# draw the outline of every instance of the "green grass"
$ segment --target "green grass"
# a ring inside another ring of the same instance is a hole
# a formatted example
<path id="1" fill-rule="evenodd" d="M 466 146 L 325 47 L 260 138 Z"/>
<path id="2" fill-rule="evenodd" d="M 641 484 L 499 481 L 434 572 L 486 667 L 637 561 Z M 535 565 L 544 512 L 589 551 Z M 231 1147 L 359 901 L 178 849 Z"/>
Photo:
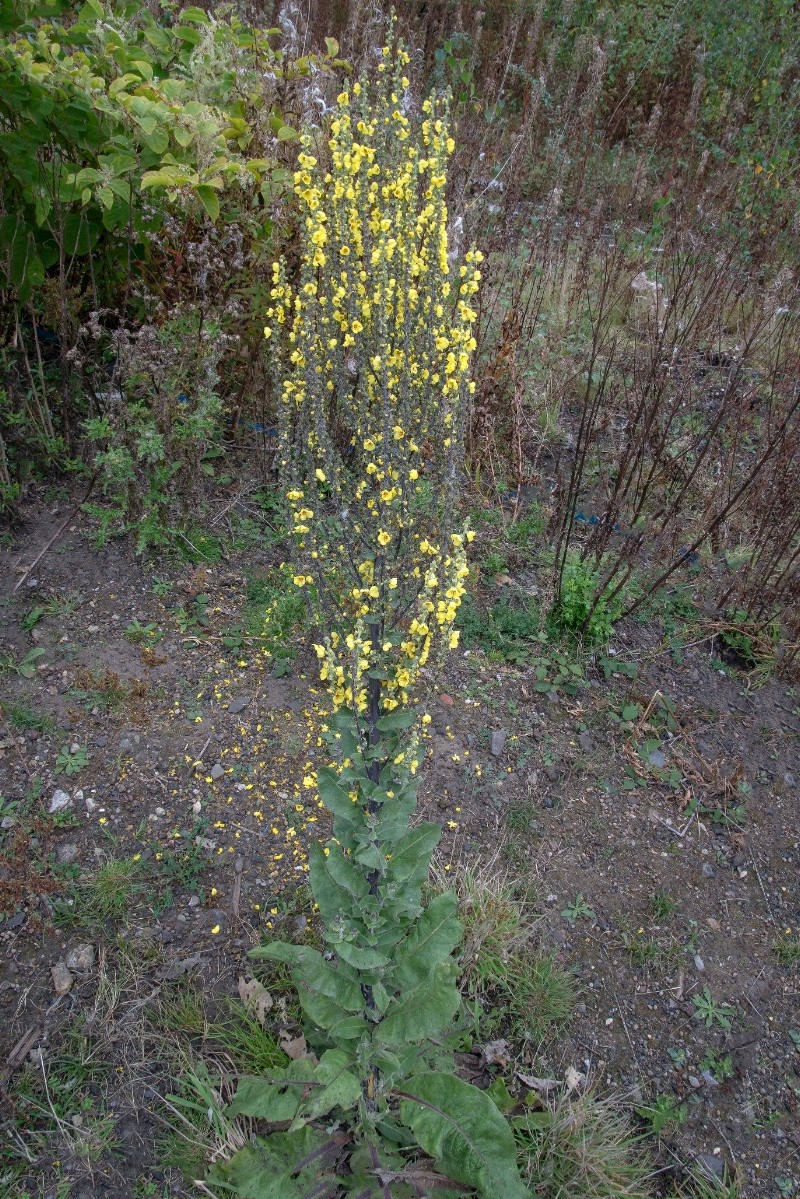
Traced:
<path id="1" fill-rule="evenodd" d="M 42 733 L 51 732 L 56 726 L 56 722 L 50 717 L 37 711 L 32 707 L 24 702 L 10 703 L 5 701 L 2 705 L 2 711 L 11 726 L 20 731 L 29 731 L 34 730 Z"/>
<path id="2" fill-rule="evenodd" d="M 537 1199 L 649 1199 L 653 1194 L 650 1182 L 652 1166 L 629 1119 L 614 1102 L 590 1093 L 576 1095 L 564 1095 L 513 1121 L 523 1175 Z"/>
<path id="3" fill-rule="evenodd" d="M 575 999 L 574 978 L 556 964 L 552 955 L 539 951 L 533 941 L 535 925 L 530 916 L 527 902 L 516 893 L 505 874 L 493 866 L 485 867 L 479 865 L 468 868 L 454 881 L 459 899 L 460 917 L 464 926 L 464 941 L 461 959 L 461 988 L 467 1000 L 471 1000 L 476 1014 L 482 1009 L 480 1020 L 482 1035 L 501 1029 L 518 1040 L 537 1043 L 551 1027 L 564 1023 L 571 1014 Z"/>

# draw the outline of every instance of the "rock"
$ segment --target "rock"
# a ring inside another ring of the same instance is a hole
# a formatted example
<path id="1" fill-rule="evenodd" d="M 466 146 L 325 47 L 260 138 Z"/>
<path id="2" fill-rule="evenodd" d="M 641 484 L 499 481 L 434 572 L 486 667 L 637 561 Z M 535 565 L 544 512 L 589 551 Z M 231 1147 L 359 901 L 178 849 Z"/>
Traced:
<path id="1" fill-rule="evenodd" d="M 202 810 L 202 805 L 200 800 L 195 800 L 192 805 L 192 812 L 195 814 L 199 814 Z"/>
<path id="2" fill-rule="evenodd" d="M 223 768 L 219 763 L 215 763 L 211 769 L 210 774 L 211 777 L 215 782 L 224 777 L 225 772 Z"/>
<path id="3" fill-rule="evenodd" d="M 201 902 L 200 898 L 196 895 L 191 895 L 188 900 L 188 906 L 191 908 L 195 908 L 199 906 Z"/>
<path id="4" fill-rule="evenodd" d="M 701 870 L 703 875 L 708 878 L 713 878 L 715 875 L 715 871 L 713 867 L 710 863 L 703 863 Z"/>
<path id="5" fill-rule="evenodd" d="M 69 794 L 58 788 L 53 794 L 48 809 L 49 814 L 53 814 L 66 809 L 72 806 L 72 800 Z"/>
<path id="6" fill-rule="evenodd" d="M 498 757 L 502 755 L 507 739 L 508 734 L 505 728 L 492 732 L 490 750 L 493 756 Z"/>
<path id="7" fill-rule="evenodd" d="M 96 747 L 103 748 L 108 745 L 108 738 L 105 736 L 102 736 L 95 738 L 94 743 Z"/>
<path id="8" fill-rule="evenodd" d="M 69 751 L 72 756 L 73 755 L 77 754 L 81 748 L 80 744 L 78 742 L 74 742 L 70 744 Z"/>
<path id="9" fill-rule="evenodd" d="M 554 764 L 546 766 L 544 772 L 547 779 L 551 782 L 557 782 L 560 776 L 560 772 L 558 766 Z"/>
<path id="10" fill-rule="evenodd" d="M 80 851 L 77 842 L 63 842 L 56 848 L 56 856 L 58 864 L 68 865 L 74 862 L 78 856 Z"/>
<path id="11" fill-rule="evenodd" d="M 0 820 L 0 829 L 7 830 L 13 827 L 17 822 L 15 817 L 11 815 L 7 815 Z"/>
<path id="12" fill-rule="evenodd" d="M 95 959 L 95 950 L 93 945 L 87 943 L 77 945 L 66 954 L 65 959 L 65 965 L 70 971 L 86 972 L 90 970 L 94 967 Z"/>
<path id="13" fill-rule="evenodd" d="M 593 751 L 595 747 L 595 742 L 588 730 L 583 730 L 579 735 L 578 739 L 580 747 L 584 752 L 589 753 Z"/>
<path id="14" fill-rule="evenodd" d="M 666 755 L 659 749 L 654 749 L 648 755 L 648 760 L 650 764 L 660 769 L 664 767 L 666 763 Z"/>
<path id="15" fill-rule="evenodd" d="M 98 805 L 94 799 L 90 797 L 86 797 L 84 801 L 87 813 L 91 813 L 96 810 Z"/>
<path id="16" fill-rule="evenodd" d="M 69 992 L 74 982 L 74 978 L 64 962 L 59 962 L 51 968 L 51 974 L 54 991 L 59 995 L 64 995 Z"/>
<path id="17" fill-rule="evenodd" d="M 87 627 L 87 632 L 91 634 L 95 634 L 95 633 L 99 632 L 100 626 L 96 624 L 92 624 Z"/>
<path id="18" fill-rule="evenodd" d="M 698 955 L 694 955 L 694 964 L 699 973 L 705 971 L 705 965 L 703 959 Z"/>
<path id="19" fill-rule="evenodd" d="M 543 808 L 550 809 L 554 808 L 555 804 L 554 800 L 550 797 L 545 797 L 542 803 Z"/>
<path id="20" fill-rule="evenodd" d="M 703 1174 L 712 1181 L 720 1181 L 724 1180 L 725 1174 L 725 1163 L 721 1156 L 711 1153 L 704 1153 L 698 1155 L 696 1159 L 696 1163 Z"/>
<path id="21" fill-rule="evenodd" d="M 251 701 L 251 696 L 238 696 L 231 700 L 227 709 L 228 713 L 233 714 L 237 714 L 243 711 Z"/>
<path id="22" fill-rule="evenodd" d="M 166 810 L 161 806 L 157 806 L 154 810 L 154 815 L 157 817 L 162 817 L 166 814 Z"/>

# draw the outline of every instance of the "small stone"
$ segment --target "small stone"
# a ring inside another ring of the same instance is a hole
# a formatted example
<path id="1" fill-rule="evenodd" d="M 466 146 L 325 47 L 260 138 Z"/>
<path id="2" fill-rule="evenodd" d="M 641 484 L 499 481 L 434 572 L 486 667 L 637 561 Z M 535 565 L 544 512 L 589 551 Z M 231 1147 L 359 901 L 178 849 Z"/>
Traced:
<path id="1" fill-rule="evenodd" d="M 15 817 L 11 815 L 7 815 L 0 820 L 0 829 L 7 830 L 13 827 L 17 822 Z"/>
<path id="2" fill-rule="evenodd" d="M 589 753 L 593 751 L 595 747 L 595 743 L 593 738 L 588 730 L 584 730 L 580 732 L 578 739 L 580 747 L 584 752 Z"/>
<path id="3" fill-rule="evenodd" d="M 84 801 L 87 813 L 91 813 L 95 811 L 97 807 L 97 803 L 94 799 L 90 797 L 86 797 Z"/>
<path id="4" fill-rule="evenodd" d="M 157 817 L 162 817 L 166 814 L 166 810 L 161 806 L 157 806 L 154 810 L 154 815 Z"/>
<path id="5" fill-rule="evenodd" d="M 77 945 L 66 954 L 65 959 L 65 964 L 69 970 L 81 972 L 87 972 L 93 968 L 95 961 L 95 950 L 93 945 L 86 943 Z"/>
<path id="6" fill-rule="evenodd" d="M 650 764 L 660 769 L 664 767 L 666 763 L 666 758 L 664 752 L 658 749 L 654 749 L 648 755 L 648 760 Z"/>
<path id="7" fill-rule="evenodd" d="M 189 896 L 188 905 L 191 908 L 195 908 L 199 906 L 201 902 L 199 896 L 195 895 Z"/>
<path id="8" fill-rule="evenodd" d="M 81 747 L 78 742 L 74 742 L 70 744 L 69 751 L 71 755 L 75 755 L 80 751 Z"/>
<path id="9" fill-rule="evenodd" d="M 698 955 L 694 955 L 694 964 L 699 973 L 705 971 L 705 965 L 703 959 Z"/>
<path id="10" fill-rule="evenodd" d="M 197 800 L 192 803 L 192 812 L 195 814 L 199 814 L 202 810 L 202 806 L 201 801 Z"/>
<path id="11" fill-rule="evenodd" d="M 96 624 L 92 624 L 87 627 L 87 632 L 93 634 L 99 632 L 100 626 Z"/>
<path id="12" fill-rule="evenodd" d="M 56 850 L 56 856 L 58 864 L 68 865 L 74 862 L 77 858 L 79 854 L 79 845 L 75 842 L 64 842 L 59 845 Z"/>
<path id="13" fill-rule="evenodd" d="M 74 983 L 74 978 L 64 962 L 59 962 L 51 968 L 51 974 L 54 991 L 59 995 L 64 995 L 68 993 Z"/>
<path id="14" fill-rule="evenodd" d="M 210 774 L 211 777 L 215 782 L 224 777 L 225 772 L 223 768 L 219 763 L 215 763 L 211 769 Z"/>
<path id="15" fill-rule="evenodd" d="M 550 797 L 545 797 L 542 803 L 543 808 L 548 809 L 552 809 L 555 805 L 554 800 Z"/>
<path id="16" fill-rule="evenodd" d="M 130 752 L 134 749 L 134 745 L 131 739 L 127 737 L 120 738 L 119 746 L 120 750 L 124 752 Z"/>
<path id="17" fill-rule="evenodd" d="M 100 736 L 94 739 L 95 746 L 99 748 L 103 748 L 107 746 L 108 742 L 108 738 L 105 736 Z"/>
<path id="18" fill-rule="evenodd" d="M 53 814 L 66 809 L 72 806 L 72 800 L 69 794 L 58 788 L 54 793 L 51 799 L 48 810 L 49 814 Z"/>
<path id="19" fill-rule="evenodd" d="M 787 770 L 784 774 L 784 782 L 788 787 L 793 788 L 796 786 L 796 779 L 793 773 Z"/>
<path id="20" fill-rule="evenodd" d="M 560 776 L 559 768 L 554 764 L 545 766 L 545 775 L 550 782 L 557 782 Z"/>
<path id="21" fill-rule="evenodd" d="M 231 700 L 227 709 L 228 713 L 233 714 L 237 714 L 243 711 L 251 701 L 251 697 L 247 696 L 238 696 Z"/>
<path id="22" fill-rule="evenodd" d="M 498 757 L 502 755 L 508 735 L 506 729 L 501 729 L 492 732 L 490 750 L 493 756 Z"/>
<path id="23" fill-rule="evenodd" d="M 700 1079 L 697 1076 L 689 1075 L 688 1078 L 689 1085 L 694 1089 L 698 1089 L 701 1085 Z"/>
<path id="24" fill-rule="evenodd" d="M 711 1153 L 705 1153 L 697 1155 L 696 1162 L 702 1172 L 710 1179 L 715 1181 L 724 1179 L 725 1173 L 725 1164 L 721 1156 Z"/>
<path id="25" fill-rule="evenodd" d="M 703 875 L 708 878 L 713 878 L 715 875 L 715 871 L 713 867 L 710 863 L 703 863 L 701 870 Z"/>

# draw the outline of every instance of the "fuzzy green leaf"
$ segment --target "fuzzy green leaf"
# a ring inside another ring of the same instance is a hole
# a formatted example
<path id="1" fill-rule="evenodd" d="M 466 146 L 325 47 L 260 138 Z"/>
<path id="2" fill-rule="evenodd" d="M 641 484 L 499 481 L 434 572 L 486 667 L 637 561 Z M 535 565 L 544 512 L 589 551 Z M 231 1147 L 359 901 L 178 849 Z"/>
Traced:
<path id="1" fill-rule="evenodd" d="M 436 965 L 447 960 L 462 940 L 463 926 L 456 916 L 457 900 L 453 893 L 447 892 L 434 898 L 418 921 L 398 948 L 394 961 L 393 979 L 398 987 L 405 988 L 419 984 L 428 976 Z"/>
<path id="2" fill-rule="evenodd" d="M 349 942 L 341 942 L 331 944 L 340 959 L 359 971 L 371 971 L 381 969 L 388 965 L 390 959 L 383 954 L 366 947 L 361 947 Z"/>
<path id="3" fill-rule="evenodd" d="M 460 1007 L 460 994 L 454 980 L 455 968 L 441 965 L 424 982 L 391 1002 L 383 1019 L 376 1029 L 375 1036 L 376 1043 L 398 1046 L 437 1037 L 452 1021 Z"/>
<path id="4" fill-rule="evenodd" d="M 324 1134 L 306 1126 L 301 1129 L 285 1133 L 275 1133 L 265 1138 L 254 1138 L 227 1162 L 213 1167 L 207 1180 L 213 1192 L 218 1187 L 226 1193 L 236 1194 L 241 1199 L 303 1199 L 314 1186 L 326 1178 L 331 1179 L 331 1174 L 322 1173 L 323 1160 L 316 1156 L 307 1166 L 301 1164 L 321 1149 L 328 1139 Z"/>
<path id="5" fill-rule="evenodd" d="M 328 999 L 349 1012 L 360 1012 L 363 1007 L 363 997 L 358 985 L 328 964 L 320 952 L 308 946 L 298 946 L 275 942 L 250 951 L 250 957 L 259 960 L 277 960 L 289 964 L 310 991 Z M 301 1002 L 304 996 L 301 990 Z"/>
<path id="6" fill-rule="evenodd" d="M 427 875 L 431 856 L 441 836 L 441 827 L 431 823 L 423 823 L 410 830 L 397 845 L 392 856 L 388 874 L 393 881 L 403 881 L 414 878 L 423 881 Z"/>
<path id="7" fill-rule="evenodd" d="M 377 726 L 381 732 L 389 732 L 402 731 L 411 727 L 417 719 L 417 713 L 416 709 L 398 708 L 378 719 Z"/>
<path id="8" fill-rule="evenodd" d="M 413 1131 L 422 1149 L 435 1159 L 445 1174 L 467 1185 L 476 1187 L 486 1199 L 530 1199 L 530 1191 L 522 1184 L 517 1167 L 515 1143 L 510 1126 L 489 1097 L 483 1092 L 453 1075 L 431 1071 L 416 1076 L 404 1083 L 401 1091 L 400 1118 Z"/>

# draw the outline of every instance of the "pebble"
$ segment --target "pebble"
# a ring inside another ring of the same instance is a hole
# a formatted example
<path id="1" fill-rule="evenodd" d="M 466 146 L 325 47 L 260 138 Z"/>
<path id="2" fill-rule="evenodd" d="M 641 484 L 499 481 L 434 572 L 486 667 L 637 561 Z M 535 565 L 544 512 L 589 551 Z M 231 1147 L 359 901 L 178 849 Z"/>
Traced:
<path id="1" fill-rule="evenodd" d="M 725 1164 L 721 1156 L 711 1153 L 704 1153 L 697 1156 L 696 1161 L 702 1173 L 712 1180 L 723 1180 L 725 1173 Z"/>
<path id="2" fill-rule="evenodd" d="M 162 817 L 166 814 L 166 810 L 161 806 L 157 806 L 154 810 L 154 815 L 157 817 Z"/>
<path id="3" fill-rule="evenodd" d="M 490 751 L 493 756 L 498 757 L 502 755 L 507 739 L 508 733 L 504 728 L 491 733 L 491 740 Z"/>
<path id="4" fill-rule="evenodd" d="M 247 696 L 239 696 L 232 699 L 227 708 L 228 713 L 233 714 L 237 714 L 243 711 L 251 701 L 251 697 Z"/>
<path id="5" fill-rule="evenodd" d="M 191 908 L 195 908 L 199 906 L 201 902 L 199 896 L 195 895 L 189 896 L 188 905 Z"/>
<path id="6" fill-rule="evenodd" d="M 715 871 L 713 867 L 710 863 L 703 863 L 702 868 L 702 873 L 705 877 L 710 878 L 715 877 Z"/>
<path id="7" fill-rule="evenodd" d="M 93 945 L 87 943 L 77 945 L 66 954 L 65 959 L 65 964 L 68 970 L 82 972 L 90 971 L 94 967 L 95 961 L 95 949 Z"/>
<path id="8" fill-rule="evenodd" d="M 595 747 L 594 739 L 588 730 L 582 730 L 579 735 L 578 739 L 580 747 L 584 752 L 588 753 L 593 751 Z"/>
<path id="9" fill-rule="evenodd" d="M 79 854 L 79 845 L 75 842 L 64 842 L 59 845 L 56 850 L 56 856 L 58 864 L 67 865 L 75 861 Z"/>
<path id="10" fill-rule="evenodd" d="M 694 955 L 694 964 L 696 969 L 700 972 L 705 971 L 705 965 L 703 959 L 698 955 Z"/>
<path id="11" fill-rule="evenodd" d="M 658 749 L 655 749 L 648 754 L 648 761 L 654 766 L 659 769 L 664 767 L 666 763 L 666 758 L 664 752 Z"/>
<path id="12" fill-rule="evenodd" d="M 559 768 L 555 764 L 546 766 L 544 772 L 547 778 L 550 782 L 554 782 L 558 781 L 560 774 Z"/>
<path id="13" fill-rule="evenodd" d="M 542 803 L 543 808 L 552 809 L 555 805 L 554 800 L 550 797 L 545 797 Z"/>
<path id="14" fill-rule="evenodd" d="M 51 968 L 51 974 L 54 991 L 59 995 L 64 995 L 68 993 L 72 986 L 74 981 L 74 977 L 64 962 L 59 962 Z"/>
<path id="15" fill-rule="evenodd" d="M 199 814 L 202 810 L 202 806 L 201 801 L 197 800 L 192 803 L 192 812 L 195 814 Z"/>
<path id="16" fill-rule="evenodd" d="M 0 829 L 7 830 L 13 827 L 16 823 L 16 818 L 11 815 L 7 815 L 0 820 Z"/>
<path id="17" fill-rule="evenodd" d="M 210 774 L 211 777 L 215 782 L 224 777 L 225 772 L 223 768 L 219 763 L 215 763 L 211 769 Z"/>
<path id="18" fill-rule="evenodd" d="M 90 797 L 86 797 L 84 801 L 87 813 L 91 813 L 96 810 L 98 805 L 94 799 Z"/>
<path id="19" fill-rule="evenodd" d="M 49 814 L 53 814 L 72 806 L 72 800 L 69 794 L 58 788 L 53 794 L 48 809 Z"/>

